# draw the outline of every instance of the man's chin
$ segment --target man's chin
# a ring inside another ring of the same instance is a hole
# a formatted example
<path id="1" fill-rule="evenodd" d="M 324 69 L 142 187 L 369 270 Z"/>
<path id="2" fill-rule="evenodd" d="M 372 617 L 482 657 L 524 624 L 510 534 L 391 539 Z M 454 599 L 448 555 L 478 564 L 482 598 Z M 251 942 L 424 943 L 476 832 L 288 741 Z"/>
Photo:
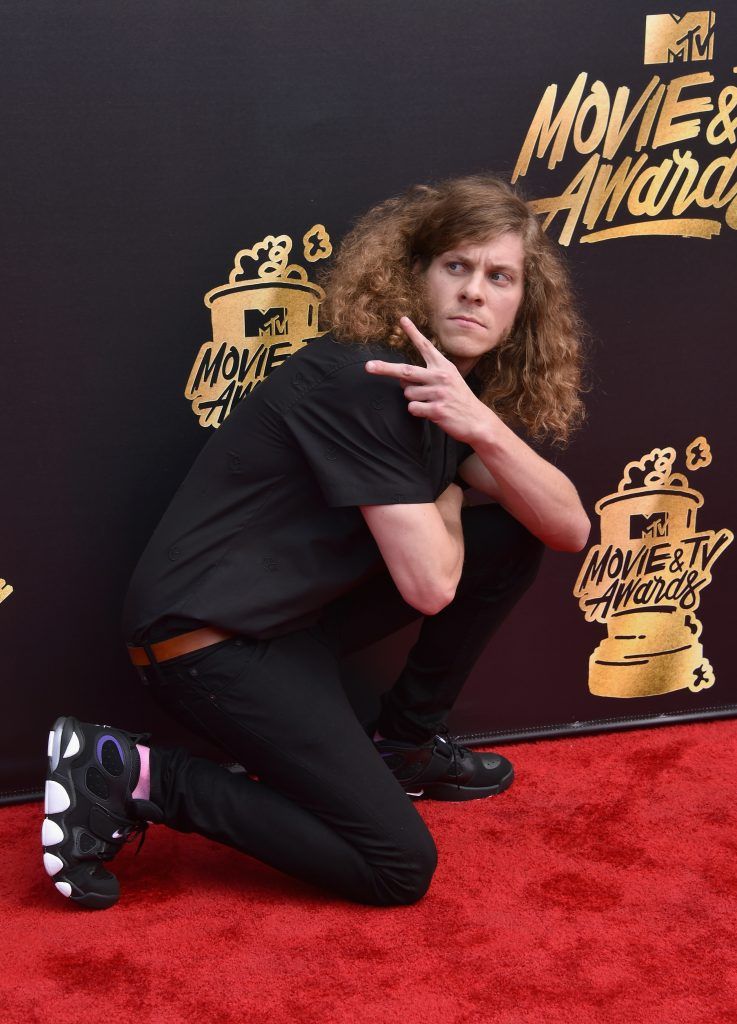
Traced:
<path id="1" fill-rule="evenodd" d="M 436 347 L 449 359 L 454 362 L 459 359 L 478 359 L 497 346 L 498 340 L 493 341 L 478 339 L 446 337 L 445 339 L 436 339 Z"/>

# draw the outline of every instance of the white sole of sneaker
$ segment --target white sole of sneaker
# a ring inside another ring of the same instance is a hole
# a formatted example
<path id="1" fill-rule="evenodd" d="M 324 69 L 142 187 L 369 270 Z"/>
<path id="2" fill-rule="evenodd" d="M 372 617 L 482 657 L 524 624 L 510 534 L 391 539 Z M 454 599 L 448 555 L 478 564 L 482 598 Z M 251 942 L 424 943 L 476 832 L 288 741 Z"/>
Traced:
<path id="1" fill-rule="evenodd" d="M 83 906 L 102 910 L 117 901 L 117 895 L 112 900 L 109 894 L 81 890 L 64 876 L 64 872 L 69 870 L 70 866 L 63 858 L 61 847 L 69 838 L 65 823 L 65 814 L 76 807 L 76 792 L 68 762 L 83 750 L 83 740 L 73 727 L 69 716 L 58 718 L 49 734 L 47 747 L 48 769 L 44 795 L 44 819 L 41 830 L 44 869 L 54 882 L 55 887 L 60 894 Z"/>
<path id="2" fill-rule="evenodd" d="M 66 865 L 54 850 L 64 843 L 67 837 L 63 827 L 63 819 L 55 820 L 48 815 L 62 815 L 73 806 L 74 791 L 70 776 L 67 787 L 57 780 L 47 777 L 45 784 L 44 801 L 45 818 L 42 825 L 41 836 L 44 868 L 49 876 L 53 879 L 63 871 Z M 61 761 L 79 752 L 81 744 L 77 735 L 73 732 L 62 754 L 61 745 L 66 718 L 59 718 L 49 733 L 47 751 L 49 775 L 57 773 Z M 54 883 L 58 891 L 67 898 L 72 897 L 72 885 L 63 879 L 57 879 Z"/>

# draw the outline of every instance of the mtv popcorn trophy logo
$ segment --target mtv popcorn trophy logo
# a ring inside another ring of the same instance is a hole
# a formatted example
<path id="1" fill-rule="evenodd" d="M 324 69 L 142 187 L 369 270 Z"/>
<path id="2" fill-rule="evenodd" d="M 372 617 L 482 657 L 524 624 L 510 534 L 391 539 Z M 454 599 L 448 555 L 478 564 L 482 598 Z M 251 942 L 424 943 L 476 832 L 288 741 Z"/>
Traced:
<path id="1" fill-rule="evenodd" d="M 674 448 L 656 448 L 639 460 L 628 464 L 616 492 L 601 499 L 595 507 L 601 518 L 601 542 L 589 551 L 573 591 L 587 620 L 606 623 L 609 632 L 589 660 L 589 689 L 593 694 L 611 697 L 637 697 L 657 695 L 685 687 L 696 693 L 713 685 L 715 676 L 699 641 L 702 627 L 695 615 L 702 589 L 710 583 L 712 567 L 734 538 L 730 530 L 697 530 L 696 515 L 704 500 L 701 494 L 690 487 L 684 475 L 672 472 L 676 454 Z M 711 464 L 711 452 L 705 437 L 698 437 L 687 447 L 686 466 L 692 472 Z"/>
<path id="2" fill-rule="evenodd" d="M 318 310 L 324 294 L 321 288 L 310 281 L 304 268 L 289 261 L 293 240 L 287 235 L 266 237 L 251 248 L 238 251 L 228 282 L 209 291 L 203 298 L 212 315 L 212 340 L 202 345 L 191 371 L 185 391 L 202 426 L 219 427 L 235 405 L 278 365 L 309 341 L 325 333 L 318 330 Z M 326 258 L 333 252 L 329 237 L 322 224 L 316 224 L 303 235 L 303 257 L 310 264 Z"/>
<path id="3" fill-rule="evenodd" d="M 12 594 L 14 589 L 11 585 L 7 583 L 5 579 L 0 578 L 0 604 L 5 600 Z"/>
<path id="4" fill-rule="evenodd" d="M 559 103 L 557 83 L 547 86 L 532 120 L 512 175 L 513 182 L 527 174 L 533 160 L 546 161 L 550 171 L 568 156 L 579 155 L 586 160 L 558 195 L 533 201 L 532 207 L 544 217 L 544 229 L 557 228 L 560 244 L 569 245 L 572 240 L 589 243 L 635 235 L 669 235 L 709 238 L 720 233 L 723 223 L 737 231 L 737 85 L 716 85 L 714 75 L 705 69 L 664 80 L 656 73 L 642 89 L 621 85 L 615 90 L 583 70 Z M 713 59 L 715 14 L 709 10 L 681 15 L 653 15 L 646 18 L 645 64 L 668 64 L 678 69 L 687 62 L 703 62 Z M 689 140 L 705 140 L 715 151 L 714 159 L 702 166 L 689 147 Z"/>

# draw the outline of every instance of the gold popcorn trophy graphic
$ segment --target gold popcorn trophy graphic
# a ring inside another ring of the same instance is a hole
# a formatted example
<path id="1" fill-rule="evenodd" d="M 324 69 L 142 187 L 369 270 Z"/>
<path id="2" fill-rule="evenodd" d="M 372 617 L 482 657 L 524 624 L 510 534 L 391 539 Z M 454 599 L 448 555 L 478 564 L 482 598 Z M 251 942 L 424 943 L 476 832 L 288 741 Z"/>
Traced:
<path id="1" fill-rule="evenodd" d="M 209 291 L 203 298 L 212 315 L 212 339 L 201 346 L 184 390 L 202 427 L 219 427 L 235 405 L 276 367 L 309 341 L 326 333 L 318 329 L 318 311 L 325 292 L 309 279 L 302 265 L 289 262 L 293 240 L 287 235 L 268 235 L 251 248 L 243 249 L 236 254 L 228 282 Z M 324 225 L 316 224 L 303 235 L 303 257 L 310 264 L 329 257 L 333 250 Z"/>
<path id="2" fill-rule="evenodd" d="M 672 472 L 676 454 L 673 448 L 655 448 L 641 459 L 628 464 L 616 492 L 605 496 L 594 506 L 601 519 L 601 542 L 588 551 L 573 592 L 587 620 L 605 623 L 609 632 L 589 658 L 589 690 L 595 695 L 611 697 L 640 697 L 657 695 L 684 688 L 696 693 L 713 685 L 714 673 L 699 641 L 702 627 L 695 615 L 703 588 L 710 584 L 712 567 L 734 538 L 731 530 L 696 530 L 697 511 L 703 504 L 703 495 L 690 487 L 685 475 Z M 705 437 L 696 438 L 687 448 L 686 469 L 694 472 L 711 464 L 711 451 Z"/>

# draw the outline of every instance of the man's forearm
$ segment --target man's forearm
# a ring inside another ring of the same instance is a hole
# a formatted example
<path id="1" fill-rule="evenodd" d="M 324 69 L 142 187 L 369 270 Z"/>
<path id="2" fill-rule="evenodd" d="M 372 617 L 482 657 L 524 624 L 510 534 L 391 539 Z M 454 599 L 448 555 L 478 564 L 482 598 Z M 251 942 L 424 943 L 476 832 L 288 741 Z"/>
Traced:
<path id="1" fill-rule="evenodd" d="M 435 503 L 443 521 L 450 543 L 450 561 L 447 568 L 449 580 L 454 590 L 460 579 L 464 558 L 464 540 L 460 514 L 463 498 L 462 489 L 452 483 L 438 498 Z"/>
<path id="2" fill-rule="evenodd" d="M 536 453 L 489 409 L 490 414 L 471 443 L 480 460 L 493 477 L 498 491 L 497 500 L 535 535 L 550 547 L 558 550 L 579 551 L 585 546 L 590 528 L 590 523 L 573 484 L 564 474 Z"/>

